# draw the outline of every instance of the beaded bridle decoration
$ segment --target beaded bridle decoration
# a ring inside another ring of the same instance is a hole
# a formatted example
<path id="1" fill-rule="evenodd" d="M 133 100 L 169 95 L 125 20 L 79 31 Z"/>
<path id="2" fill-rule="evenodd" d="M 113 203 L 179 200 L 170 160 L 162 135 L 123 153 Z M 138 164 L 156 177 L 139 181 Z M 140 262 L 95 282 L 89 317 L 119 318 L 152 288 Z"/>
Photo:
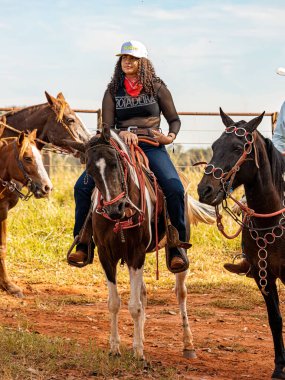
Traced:
<path id="1" fill-rule="evenodd" d="M 258 214 L 236 200 L 230 193 L 231 186 L 236 173 L 240 168 L 241 165 L 247 160 L 247 156 L 252 152 L 252 148 L 254 145 L 254 133 L 249 132 L 243 127 L 230 126 L 225 129 L 226 134 L 235 133 L 236 136 L 245 138 L 244 151 L 242 155 L 233 167 L 226 173 L 222 168 L 216 167 L 212 164 L 207 165 L 204 171 L 205 175 L 213 175 L 214 178 L 221 181 L 223 189 L 227 196 L 240 206 L 245 216 L 242 223 L 239 221 L 242 227 L 239 232 L 244 228 L 248 228 L 251 238 L 256 242 L 258 249 L 258 253 L 259 285 L 263 293 L 268 294 L 265 290 L 267 283 L 267 270 L 268 262 L 267 264 L 268 255 L 267 246 L 271 244 L 275 243 L 276 238 L 282 238 L 285 228 L 285 208 L 271 214 Z M 278 225 L 265 228 L 253 228 L 253 222 L 249 219 L 253 216 L 261 218 L 276 216 L 282 214 Z M 221 226 L 221 217 L 219 214 L 218 208 L 216 207 L 217 220 L 218 228 L 223 232 Z M 259 236 L 259 231 L 267 231 L 272 230 L 263 236 Z M 225 237 L 232 238 L 224 233 L 223 233 Z M 283 199 L 283 207 L 285 207 L 285 203 Z M 239 236 L 236 233 L 234 237 Z"/>

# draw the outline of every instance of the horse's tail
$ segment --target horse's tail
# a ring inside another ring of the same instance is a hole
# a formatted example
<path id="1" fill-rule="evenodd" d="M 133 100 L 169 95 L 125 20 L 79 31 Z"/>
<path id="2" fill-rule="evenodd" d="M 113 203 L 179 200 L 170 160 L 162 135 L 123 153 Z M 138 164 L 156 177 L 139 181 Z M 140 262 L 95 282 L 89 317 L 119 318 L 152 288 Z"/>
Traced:
<path id="1" fill-rule="evenodd" d="M 187 201 L 188 212 L 190 224 L 195 225 L 199 222 L 209 224 L 213 224 L 216 220 L 216 216 L 214 207 L 201 203 L 193 198 L 187 192 L 190 186 L 190 182 L 184 173 L 180 171 L 178 171 L 179 176 L 184 188 L 185 196 L 187 197 L 186 201 Z"/>
<path id="2" fill-rule="evenodd" d="M 216 216 L 214 207 L 204 204 L 201 203 L 188 194 L 187 195 L 187 202 L 188 212 L 190 223 L 191 225 L 195 225 L 199 222 L 205 223 L 207 224 L 211 224 L 215 223 L 216 219 Z"/>

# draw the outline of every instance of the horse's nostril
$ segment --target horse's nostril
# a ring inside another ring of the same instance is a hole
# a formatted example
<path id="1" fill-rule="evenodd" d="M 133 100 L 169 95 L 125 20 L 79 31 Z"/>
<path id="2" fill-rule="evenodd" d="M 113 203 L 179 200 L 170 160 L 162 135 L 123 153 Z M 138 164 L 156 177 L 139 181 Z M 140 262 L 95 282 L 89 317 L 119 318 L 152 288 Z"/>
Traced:
<path id="1" fill-rule="evenodd" d="M 46 184 L 43 188 L 43 190 L 45 193 L 49 193 L 52 189 L 53 188 L 47 185 Z"/>
<path id="2" fill-rule="evenodd" d="M 124 211 L 123 210 L 124 203 L 123 202 L 119 204 L 118 207 L 118 211 L 120 212 Z"/>

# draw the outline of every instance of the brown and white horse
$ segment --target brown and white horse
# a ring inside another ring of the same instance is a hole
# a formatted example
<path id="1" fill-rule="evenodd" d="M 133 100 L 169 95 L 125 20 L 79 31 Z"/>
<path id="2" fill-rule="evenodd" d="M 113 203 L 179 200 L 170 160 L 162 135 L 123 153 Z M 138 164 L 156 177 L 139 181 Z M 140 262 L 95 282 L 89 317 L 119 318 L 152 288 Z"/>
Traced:
<path id="1" fill-rule="evenodd" d="M 41 155 L 35 144 L 36 130 L 27 136 L 22 132 L 18 138 L 9 138 L 0 140 L 0 287 L 9 293 L 19 297 L 23 296 L 21 289 L 10 280 L 6 269 L 5 261 L 7 250 L 7 223 L 8 211 L 15 206 L 20 198 L 29 199 L 29 195 L 24 195 L 21 191 L 21 187 L 27 187 L 30 193 L 34 194 L 35 198 L 41 198 L 48 197 L 52 189 L 52 185 L 43 164 Z"/>
<path id="2" fill-rule="evenodd" d="M 143 346 L 144 336 L 145 310 L 147 302 L 146 288 L 143 278 L 144 265 L 146 253 L 154 250 L 155 244 L 155 235 L 152 223 L 155 211 L 155 206 L 152 200 L 148 189 L 140 178 L 132 163 L 129 149 L 119 137 L 110 128 L 104 127 L 103 132 L 99 135 L 93 137 L 86 145 L 74 143 L 72 146 L 79 150 L 86 152 L 87 166 L 87 171 L 94 179 L 96 186 L 93 196 L 94 204 L 93 216 L 92 220 L 94 241 L 98 249 L 99 258 L 106 276 L 109 294 L 108 305 L 111 318 L 110 351 L 111 355 L 120 355 L 120 339 L 118 331 L 118 314 L 121 302 L 117 287 L 117 264 L 121 259 L 128 265 L 130 281 L 130 298 L 128 307 L 134 323 L 134 333 L 133 342 L 134 356 L 140 359 L 144 358 Z M 190 358 L 195 357 L 192 334 L 190 329 L 186 306 L 187 290 L 185 283 L 187 271 L 176 274 L 176 281 L 175 290 L 181 312 L 183 331 L 183 348 L 184 356 Z M 158 235 L 159 241 L 165 233 L 165 229 Z"/>

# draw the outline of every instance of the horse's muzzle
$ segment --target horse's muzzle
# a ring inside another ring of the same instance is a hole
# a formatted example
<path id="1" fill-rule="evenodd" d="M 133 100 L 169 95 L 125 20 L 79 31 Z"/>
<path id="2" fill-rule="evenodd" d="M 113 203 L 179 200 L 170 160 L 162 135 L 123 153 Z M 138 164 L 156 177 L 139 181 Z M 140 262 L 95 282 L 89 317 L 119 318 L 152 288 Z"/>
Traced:
<path id="1" fill-rule="evenodd" d="M 125 215 L 125 201 L 123 200 L 124 201 L 117 202 L 111 205 L 105 206 L 104 209 L 106 213 L 110 218 L 114 220 L 118 220 L 122 219 Z"/>
<path id="2" fill-rule="evenodd" d="M 202 181 L 198 184 L 198 189 L 197 189 L 199 197 L 199 201 L 206 204 L 213 206 L 215 206 L 221 203 L 225 195 L 223 190 L 222 187 L 214 187 L 213 184 L 209 183 L 202 183 Z"/>
<path id="3" fill-rule="evenodd" d="M 42 185 L 42 186 L 38 184 L 33 183 L 31 186 L 30 190 L 31 190 L 35 197 L 35 198 L 39 199 L 41 198 L 45 198 L 49 197 L 50 194 L 53 188 L 48 185 Z"/>

